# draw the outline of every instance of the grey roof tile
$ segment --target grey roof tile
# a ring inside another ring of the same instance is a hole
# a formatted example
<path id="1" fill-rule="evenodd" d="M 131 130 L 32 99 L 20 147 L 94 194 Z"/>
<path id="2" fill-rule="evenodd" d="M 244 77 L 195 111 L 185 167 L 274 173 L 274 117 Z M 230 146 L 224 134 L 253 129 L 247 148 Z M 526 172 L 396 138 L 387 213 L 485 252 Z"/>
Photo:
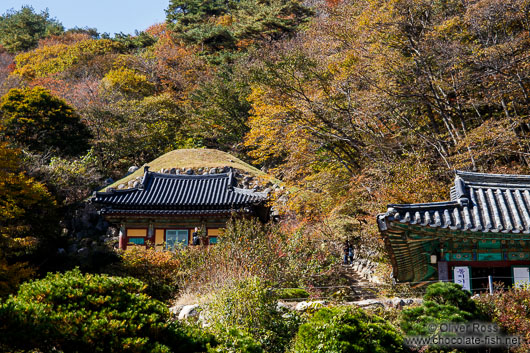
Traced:
<path id="1" fill-rule="evenodd" d="M 153 173 L 146 170 L 140 187 L 123 190 L 113 190 L 109 192 L 97 192 L 91 201 L 105 207 L 106 212 L 122 210 L 157 210 L 161 212 L 167 210 L 225 210 L 239 209 L 263 202 L 267 197 L 266 193 L 258 192 L 237 188 L 232 173 L 199 175 L 180 175 Z"/>

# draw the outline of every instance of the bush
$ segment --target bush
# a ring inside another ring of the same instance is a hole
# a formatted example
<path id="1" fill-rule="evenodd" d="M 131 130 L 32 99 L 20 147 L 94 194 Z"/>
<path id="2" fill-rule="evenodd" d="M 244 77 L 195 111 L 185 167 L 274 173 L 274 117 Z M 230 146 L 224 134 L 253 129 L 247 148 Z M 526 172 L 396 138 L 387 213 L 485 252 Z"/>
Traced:
<path id="1" fill-rule="evenodd" d="M 208 347 L 208 353 L 264 353 L 262 346 L 251 337 L 250 336 L 235 328 L 230 328 L 225 331 L 221 332 L 216 336 L 216 340 L 220 342 L 220 344 L 214 347 Z"/>
<path id="2" fill-rule="evenodd" d="M 164 304 L 149 297 L 144 291 L 145 285 L 136 279 L 87 274 L 83 274 L 78 269 L 64 273 L 48 274 L 46 278 L 23 284 L 16 296 L 12 296 L 0 305 L 0 351 L 26 350 L 80 352 L 188 352 L 205 351 L 208 337 L 192 333 L 191 329 L 169 322 L 170 312 Z"/>
<path id="3" fill-rule="evenodd" d="M 330 252 L 325 244 L 319 241 L 315 241 L 301 231 L 290 234 L 273 225 L 264 225 L 255 219 L 244 219 L 228 221 L 227 226 L 217 245 L 206 250 L 200 249 L 182 249 L 177 255 L 182 262 L 182 271 L 186 273 L 184 287 L 202 293 L 213 290 L 212 286 L 238 279 L 256 276 L 282 287 L 295 287 L 309 283 L 314 284 L 314 275 L 321 273 L 331 263 Z"/>
<path id="4" fill-rule="evenodd" d="M 237 329 L 255 339 L 268 352 L 282 352 L 294 336 L 300 322 L 299 317 L 292 313 L 285 315 L 277 308 L 277 295 L 271 290 L 257 277 L 251 277 L 228 285 L 213 296 L 207 314 L 209 322 L 214 323 L 211 329 L 216 335 L 222 335 L 228 330 Z"/>
<path id="5" fill-rule="evenodd" d="M 360 309 L 348 307 L 349 308 L 325 308 L 320 310 L 305 324 L 301 325 L 294 342 L 293 352 L 300 353 L 339 353 L 362 352 L 393 353 L 406 351 L 403 345 L 403 339 L 396 329 L 384 320 L 374 315 L 370 315 Z"/>
<path id="6" fill-rule="evenodd" d="M 479 309 L 501 328 L 500 329 L 512 335 L 516 335 L 522 337 L 522 344 L 518 347 L 513 349 L 513 352 L 522 353 L 530 352 L 530 312 L 529 308 L 530 298 L 530 289 L 527 287 L 509 289 L 504 292 L 496 292 L 492 295 L 483 295 L 478 298 L 477 302 Z"/>
<path id="7" fill-rule="evenodd" d="M 458 284 L 446 282 L 439 282 L 431 285 L 427 288 L 423 303 L 420 307 L 403 310 L 401 317 L 401 326 L 404 332 L 409 335 L 422 335 L 437 334 L 428 328 L 430 324 L 437 324 L 452 322 L 465 322 L 474 319 L 480 319 L 475 303 L 470 299 L 471 293 L 462 290 L 462 287 Z"/>
<path id="8" fill-rule="evenodd" d="M 134 247 L 121 253 L 121 263 L 112 266 L 109 270 L 111 273 L 123 276 L 130 276 L 138 279 L 147 284 L 146 293 L 155 298 L 164 301 L 173 297 L 178 292 L 178 285 L 180 262 L 176 257 L 174 253 L 166 251 L 157 251 L 153 249 L 147 249 L 139 247 Z"/>
<path id="9" fill-rule="evenodd" d="M 439 304 L 452 305 L 462 310 L 475 314 L 477 313 L 477 308 L 475 302 L 470 299 L 471 293 L 462 289 L 462 288 L 459 284 L 448 282 L 440 282 L 428 286 L 423 299 L 426 301 L 432 301 Z"/>

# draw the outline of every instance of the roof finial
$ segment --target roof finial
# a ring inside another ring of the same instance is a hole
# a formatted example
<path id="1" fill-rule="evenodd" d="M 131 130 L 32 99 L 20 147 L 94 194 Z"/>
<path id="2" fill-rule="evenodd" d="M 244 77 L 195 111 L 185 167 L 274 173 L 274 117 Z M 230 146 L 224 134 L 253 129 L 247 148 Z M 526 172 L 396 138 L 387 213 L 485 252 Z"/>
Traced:
<path id="1" fill-rule="evenodd" d="M 148 172 L 150 167 L 147 165 L 145 166 L 144 167 L 144 174 Z"/>

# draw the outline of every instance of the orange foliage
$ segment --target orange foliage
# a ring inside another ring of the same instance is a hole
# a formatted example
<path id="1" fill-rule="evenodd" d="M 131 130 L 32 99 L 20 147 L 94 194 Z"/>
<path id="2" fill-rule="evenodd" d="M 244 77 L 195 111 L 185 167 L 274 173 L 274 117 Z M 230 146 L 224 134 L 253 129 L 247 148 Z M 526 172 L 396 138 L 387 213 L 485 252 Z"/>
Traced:
<path id="1" fill-rule="evenodd" d="M 38 44 L 38 48 L 42 48 L 47 46 L 51 46 L 60 44 L 71 45 L 83 41 L 92 39 L 90 35 L 85 33 L 65 33 L 60 35 L 54 35 L 50 36 L 40 39 Z"/>

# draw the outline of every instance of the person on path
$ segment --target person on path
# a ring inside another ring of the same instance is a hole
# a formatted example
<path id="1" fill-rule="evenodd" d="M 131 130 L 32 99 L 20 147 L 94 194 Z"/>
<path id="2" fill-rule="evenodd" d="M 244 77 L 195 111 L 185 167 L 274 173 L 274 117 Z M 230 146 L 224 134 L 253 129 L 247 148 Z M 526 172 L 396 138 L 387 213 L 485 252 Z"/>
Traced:
<path id="1" fill-rule="evenodd" d="M 349 263 L 349 258 L 350 250 L 351 246 L 348 240 L 346 240 L 346 241 L 343 248 L 344 254 L 344 265 L 348 265 Z"/>

